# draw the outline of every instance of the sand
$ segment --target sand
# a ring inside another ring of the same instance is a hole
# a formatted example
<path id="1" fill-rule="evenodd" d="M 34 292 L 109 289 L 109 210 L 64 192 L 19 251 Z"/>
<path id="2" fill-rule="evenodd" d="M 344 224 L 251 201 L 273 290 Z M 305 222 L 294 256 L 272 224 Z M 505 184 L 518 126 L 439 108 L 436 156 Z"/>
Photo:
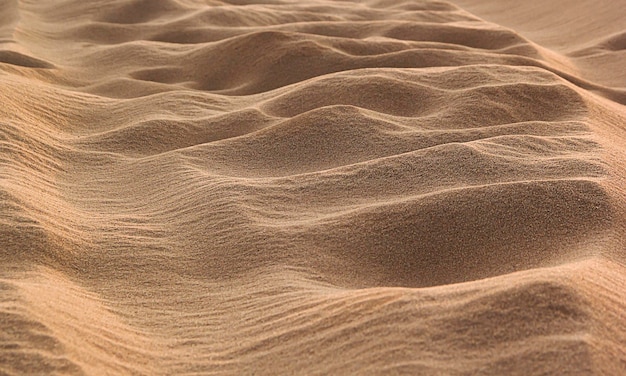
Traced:
<path id="1" fill-rule="evenodd" d="M 546 375 L 625 375 L 626 360 L 626 2 L 609 0 L 502 1 L 496 0 L 411 1 L 155 0 L 1 0 L 0 9 L 0 374 L 176 375 L 277 374 Z"/>

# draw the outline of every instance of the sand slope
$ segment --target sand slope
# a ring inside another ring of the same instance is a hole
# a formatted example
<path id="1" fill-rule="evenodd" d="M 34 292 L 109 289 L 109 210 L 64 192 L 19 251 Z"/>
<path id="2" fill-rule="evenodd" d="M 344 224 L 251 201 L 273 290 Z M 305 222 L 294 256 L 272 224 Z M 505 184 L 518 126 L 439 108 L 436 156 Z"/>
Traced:
<path id="1" fill-rule="evenodd" d="M 226 374 L 621 375 L 626 373 L 626 229 L 624 225 L 626 202 L 626 77 L 623 69 L 626 22 L 621 1 L 530 1 L 521 6 L 493 0 L 431 1 L 269 1 L 131 0 L 99 1 L 59 0 L 1 0 L 0 13 L 0 374 Z"/>

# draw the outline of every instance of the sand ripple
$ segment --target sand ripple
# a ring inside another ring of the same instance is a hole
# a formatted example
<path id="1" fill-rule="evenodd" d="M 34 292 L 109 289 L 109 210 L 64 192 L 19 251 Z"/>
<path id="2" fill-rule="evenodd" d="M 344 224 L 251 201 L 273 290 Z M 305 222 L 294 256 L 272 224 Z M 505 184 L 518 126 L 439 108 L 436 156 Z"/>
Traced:
<path id="1" fill-rule="evenodd" d="M 208 1 L 186 0 L 51 1 L 0 0 L 0 373 L 5 374 L 516 374 L 626 374 L 626 287 L 624 247 L 626 78 L 622 68 L 625 37 L 619 6 L 607 1 L 575 11 L 572 1 L 560 0 L 561 8 L 539 2 L 506 11 L 497 1 L 460 0 L 459 5 L 438 1 Z M 561 35 L 573 21 L 589 32 L 568 40 Z M 606 22 L 586 21 L 585 11 Z"/>

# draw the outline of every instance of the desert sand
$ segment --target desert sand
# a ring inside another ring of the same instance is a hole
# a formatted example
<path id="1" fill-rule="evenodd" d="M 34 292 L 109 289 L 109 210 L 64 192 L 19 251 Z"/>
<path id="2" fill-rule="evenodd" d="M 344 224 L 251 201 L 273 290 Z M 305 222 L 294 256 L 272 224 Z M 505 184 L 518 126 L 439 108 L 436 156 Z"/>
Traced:
<path id="1" fill-rule="evenodd" d="M 502 1 L 498 0 L 407 1 L 247 0 L 0 0 L 0 374 L 175 375 L 285 374 L 538 375 L 626 375 L 626 2 L 609 0 Z"/>

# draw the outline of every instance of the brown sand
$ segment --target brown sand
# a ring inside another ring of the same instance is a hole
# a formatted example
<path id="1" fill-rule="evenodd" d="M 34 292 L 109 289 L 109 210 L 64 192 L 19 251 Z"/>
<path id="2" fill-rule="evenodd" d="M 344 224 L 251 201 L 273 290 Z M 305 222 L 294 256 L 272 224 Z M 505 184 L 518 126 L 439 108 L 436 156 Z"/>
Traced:
<path id="1" fill-rule="evenodd" d="M 609 0 L 505 1 L 493 0 L 425 1 L 138 0 L 1 0 L 0 17 L 0 374 L 217 374 L 626 375 L 626 51 L 626 2 Z"/>

